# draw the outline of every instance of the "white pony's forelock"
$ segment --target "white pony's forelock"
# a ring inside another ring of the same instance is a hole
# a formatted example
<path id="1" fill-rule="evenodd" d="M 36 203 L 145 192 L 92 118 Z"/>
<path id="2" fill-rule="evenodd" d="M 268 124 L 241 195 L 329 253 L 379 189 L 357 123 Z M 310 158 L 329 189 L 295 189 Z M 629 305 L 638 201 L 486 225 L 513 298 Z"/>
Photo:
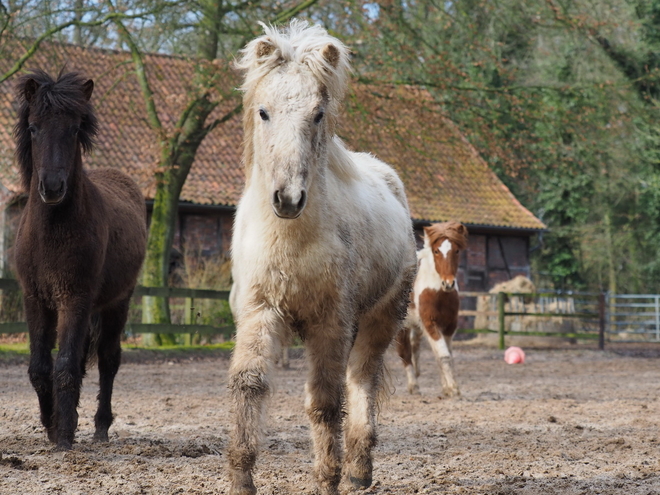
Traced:
<path id="1" fill-rule="evenodd" d="M 289 62 L 304 64 L 310 69 L 317 79 L 325 85 L 328 90 L 330 98 L 336 102 L 341 101 L 347 88 L 348 80 L 351 70 L 349 60 L 349 50 L 342 42 L 327 33 L 323 27 L 316 25 L 311 25 L 305 21 L 294 19 L 289 25 L 281 30 L 271 25 L 260 23 L 264 30 L 264 34 L 248 43 L 244 49 L 240 51 L 241 56 L 234 64 L 237 69 L 244 71 L 244 81 L 241 88 L 248 96 L 262 78 L 279 65 Z M 324 51 L 328 45 L 333 45 L 340 54 L 335 67 L 324 56 Z M 259 55 L 259 48 L 262 42 L 272 46 L 273 50 L 264 55 Z"/>

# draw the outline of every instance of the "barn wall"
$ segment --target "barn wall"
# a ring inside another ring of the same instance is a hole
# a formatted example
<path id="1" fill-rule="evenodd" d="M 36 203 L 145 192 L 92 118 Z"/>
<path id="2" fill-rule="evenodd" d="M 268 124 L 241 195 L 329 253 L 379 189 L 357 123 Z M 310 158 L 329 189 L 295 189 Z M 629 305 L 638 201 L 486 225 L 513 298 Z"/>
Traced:
<path id="1" fill-rule="evenodd" d="M 190 251 L 197 253 L 202 256 L 229 256 L 231 244 L 231 234 L 233 222 L 233 214 L 229 212 L 221 212 L 206 214 L 184 213 L 179 214 L 173 246 L 181 252 Z"/>

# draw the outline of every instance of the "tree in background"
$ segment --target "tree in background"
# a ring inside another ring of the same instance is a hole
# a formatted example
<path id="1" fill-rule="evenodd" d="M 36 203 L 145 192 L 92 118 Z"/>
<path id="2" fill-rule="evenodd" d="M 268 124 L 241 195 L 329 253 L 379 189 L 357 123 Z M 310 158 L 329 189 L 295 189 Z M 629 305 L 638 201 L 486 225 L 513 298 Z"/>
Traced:
<path id="1" fill-rule="evenodd" d="M 503 181 L 531 209 L 549 225 L 551 231 L 544 234 L 541 248 L 535 251 L 534 264 L 543 284 L 566 289 L 657 290 L 657 283 L 645 274 L 649 259 L 657 259 L 657 221 L 640 226 L 640 216 L 657 211 L 655 181 L 639 154 L 655 137 L 652 113 L 646 111 L 635 88 L 649 84 L 629 78 L 596 40 L 594 33 L 619 33 L 641 54 L 654 52 L 642 49 L 639 33 L 648 30 L 655 9 L 646 9 L 641 21 L 639 5 L 632 2 L 622 9 L 619 2 L 573 0 L 558 8 L 552 0 L 492 2 L 481 0 L 454 2 L 394 0 L 370 4 L 362 16 L 362 30 L 349 33 L 358 54 L 357 65 L 362 81 L 424 85 L 432 92 L 446 114 L 457 123 Z"/>
<path id="2" fill-rule="evenodd" d="M 239 96 L 232 90 L 237 82 L 229 67 L 233 54 L 255 35 L 256 19 L 267 14 L 275 23 L 285 22 L 317 1 L 307 0 L 284 7 L 249 1 L 228 4 L 220 0 L 206 0 L 194 2 L 181 2 L 170 11 L 166 9 L 158 14 L 162 17 L 147 26 L 129 26 L 119 19 L 114 21 L 122 43 L 130 50 L 146 106 L 149 125 L 157 135 L 160 158 L 155 172 L 156 186 L 143 279 L 144 286 L 161 287 L 167 286 L 170 261 L 180 194 L 201 143 L 211 131 L 241 111 Z M 172 36 L 179 40 L 182 53 L 193 48 L 194 72 L 191 76 L 192 86 L 185 107 L 173 129 L 167 129 L 160 120 L 144 58 L 145 52 L 163 42 L 171 43 Z M 143 323 L 170 323 L 170 314 L 167 298 L 145 297 L 143 301 Z M 211 117 L 220 102 L 227 99 L 237 100 L 234 108 L 224 115 Z M 172 343 L 173 335 L 156 335 L 156 343 Z M 113 12 L 118 12 L 118 7 L 106 0 Z"/>
<path id="3" fill-rule="evenodd" d="M 144 284 L 165 286 L 178 197 L 200 143 L 209 132 L 234 113 L 216 114 L 220 102 L 235 101 L 234 112 L 240 111 L 238 95 L 230 91 L 237 82 L 228 67 L 234 53 L 257 33 L 257 19 L 281 22 L 301 13 L 320 23 L 352 46 L 358 78 L 371 83 L 418 84 L 430 89 L 445 114 L 456 122 L 498 175 L 526 205 L 550 226 L 532 260 L 542 285 L 571 289 L 609 289 L 615 291 L 658 291 L 660 264 L 656 251 L 660 237 L 660 134 L 657 111 L 660 35 L 660 0 L 564 0 L 522 0 L 442 2 L 438 0 L 393 0 L 370 2 L 315 0 L 292 2 L 189 0 L 47 0 L 0 0 L 0 53 L 5 42 L 20 39 L 25 54 L 0 80 L 15 74 L 44 38 L 129 50 L 147 104 L 149 123 L 158 137 L 161 161 L 153 172 L 158 184 Z M 154 101 L 144 55 L 152 51 L 180 55 L 197 61 L 184 111 L 175 127 L 165 129 Z M 167 322 L 168 306 L 158 299 L 150 301 L 144 321 Z"/>

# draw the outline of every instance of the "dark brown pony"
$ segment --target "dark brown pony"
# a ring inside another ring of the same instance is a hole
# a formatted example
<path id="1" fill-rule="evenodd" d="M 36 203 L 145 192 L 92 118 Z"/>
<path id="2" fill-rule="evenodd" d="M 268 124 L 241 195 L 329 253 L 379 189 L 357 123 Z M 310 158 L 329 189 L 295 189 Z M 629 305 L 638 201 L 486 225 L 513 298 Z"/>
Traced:
<path id="1" fill-rule="evenodd" d="M 99 404 L 95 419 L 95 441 L 106 441 L 112 420 L 111 399 L 114 379 L 120 364 L 120 337 L 127 318 L 129 303 L 146 251 L 146 215 L 144 199 L 138 186 L 126 175 L 116 170 L 83 171 L 82 152 L 91 150 L 97 130 L 97 123 L 90 100 L 94 84 L 74 73 L 60 75 L 56 81 L 43 71 L 36 71 L 22 77 L 17 84 L 17 96 L 21 106 L 14 131 L 16 154 L 24 189 L 28 191 L 27 205 L 20 221 L 15 248 L 15 261 L 18 278 L 24 293 L 24 303 L 30 337 L 29 378 L 38 395 L 42 422 L 58 451 L 71 449 L 78 420 L 77 408 L 88 352 L 96 353 L 100 378 Z M 54 364 L 51 354 L 57 340 L 59 349 Z"/>
<path id="2" fill-rule="evenodd" d="M 440 369 L 444 395 L 449 397 L 459 395 L 459 389 L 454 376 L 451 342 L 458 325 L 459 297 L 456 279 L 460 258 L 460 252 L 467 247 L 467 227 L 457 222 L 447 222 L 432 225 L 424 228 L 424 248 L 418 252 L 418 269 L 404 327 L 400 332 L 397 339 L 397 349 L 406 369 L 408 380 L 408 389 L 410 393 L 419 393 L 417 378 L 419 374 L 419 345 L 423 329 L 433 350 Z"/>

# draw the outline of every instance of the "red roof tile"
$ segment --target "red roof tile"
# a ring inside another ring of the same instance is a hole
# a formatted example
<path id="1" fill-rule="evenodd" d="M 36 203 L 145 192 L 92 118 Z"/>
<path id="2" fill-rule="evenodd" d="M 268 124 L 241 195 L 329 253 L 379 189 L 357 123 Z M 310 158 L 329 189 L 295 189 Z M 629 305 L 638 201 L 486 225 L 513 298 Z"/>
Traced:
<path id="1" fill-rule="evenodd" d="M 351 149 L 370 152 L 395 167 L 406 185 L 412 217 L 419 220 L 440 221 L 452 219 L 469 224 L 543 230 L 544 224 L 522 206 L 490 169 L 453 123 L 439 114 L 428 92 L 418 88 L 355 85 L 348 96 L 338 132 Z M 66 64 L 66 70 L 76 70 L 95 80 L 94 102 L 100 126 L 97 147 L 84 162 L 88 168 L 119 167 L 138 181 L 147 197 L 152 198 L 155 191 L 154 170 L 159 156 L 156 135 L 147 124 L 144 104 L 129 53 L 57 44 L 45 44 L 27 64 L 26 68 L 41 68 L 54 75 Z M 240 161 L 242 136 L 240 116 L 235 116 L 211 132 L 201 145 L 181 195 L 180 200 L 202 205 L 237 205 L 243 186 L 244 176 Z M 146 61 L 162 123 L 169 132 L 173 129 L 191 90 L 191 62 L 181 58 L 159 55 L 147 55 Z M 0 183 L 13 193 L 21 191 L 14 162 L 11 132 L 16 118 L 12 79 L 0 85 Z M 221 116 L 233 109 L 240 101 L 237 95 L 222 101 L 213 116 Z M 12 61 L 0 59 L 0 70 L 6 70 Z"/>

